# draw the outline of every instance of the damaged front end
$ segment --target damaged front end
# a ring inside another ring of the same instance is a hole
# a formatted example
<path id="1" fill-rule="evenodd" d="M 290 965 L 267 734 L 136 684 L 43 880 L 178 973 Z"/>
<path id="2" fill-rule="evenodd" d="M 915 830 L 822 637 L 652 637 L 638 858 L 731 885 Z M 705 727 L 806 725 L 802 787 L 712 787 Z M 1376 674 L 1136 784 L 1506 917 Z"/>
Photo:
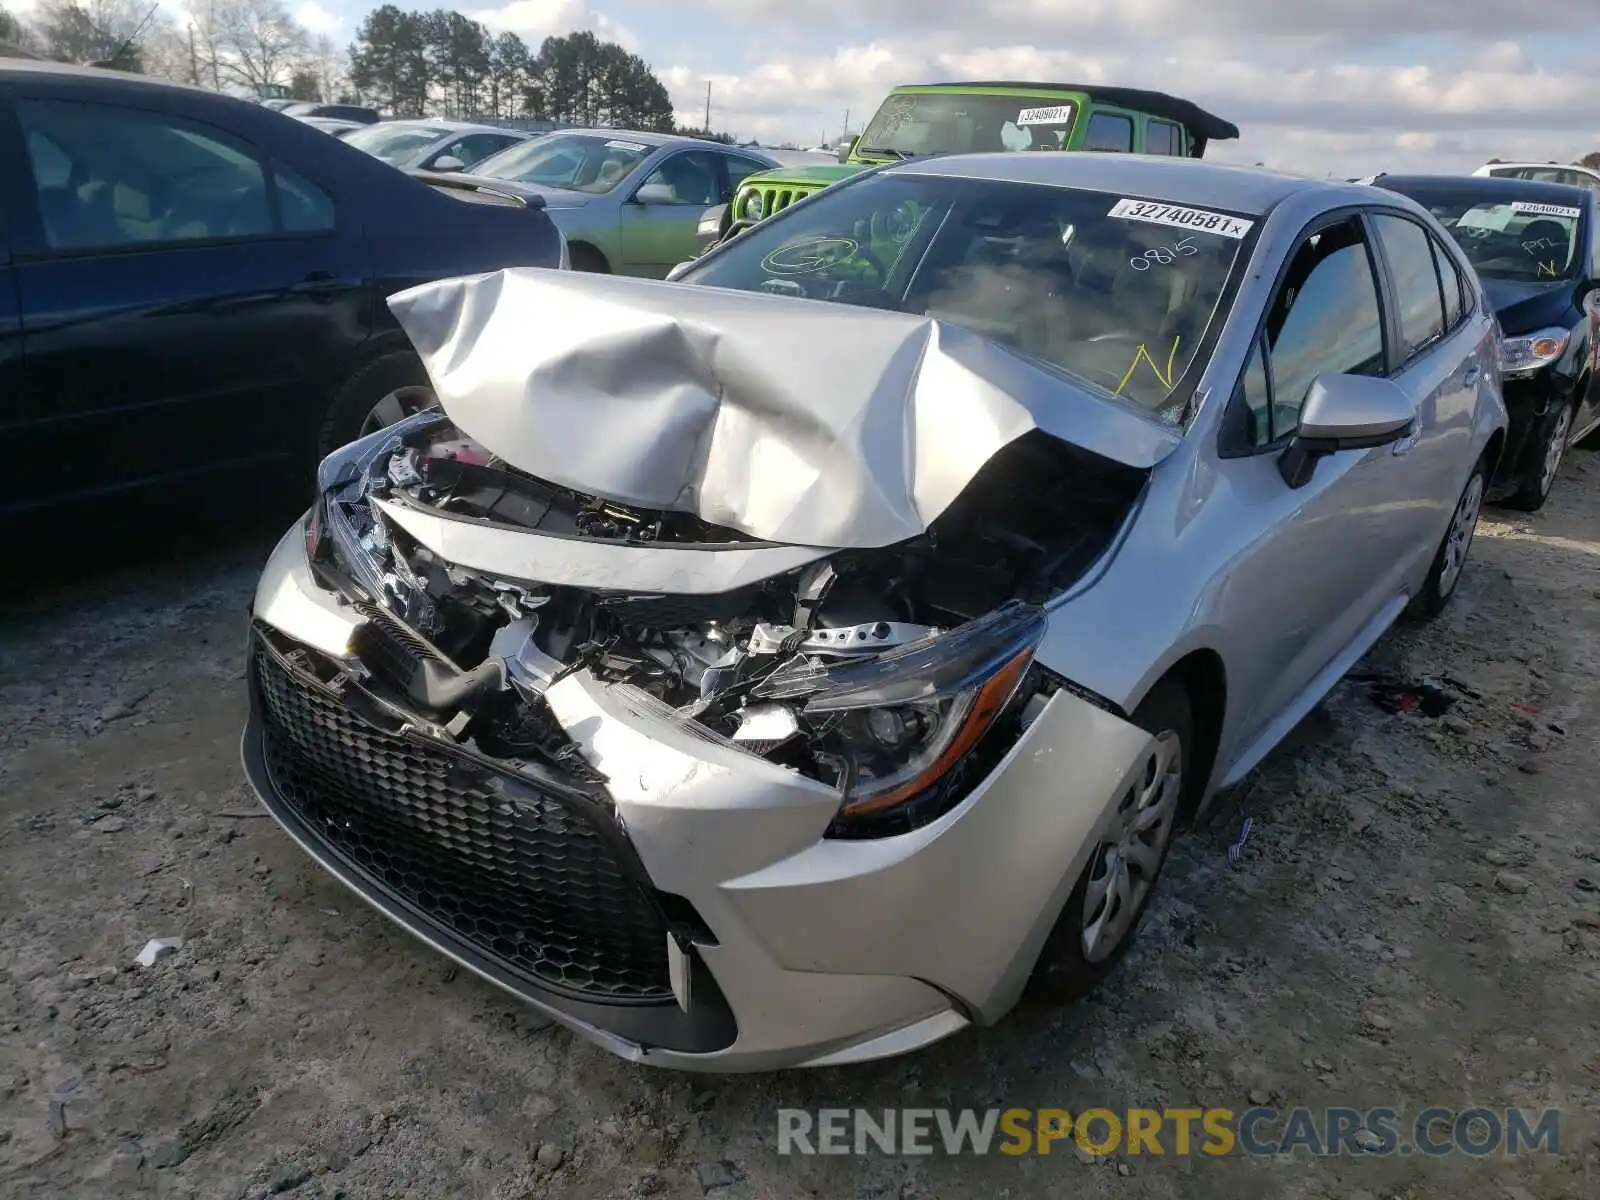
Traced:
<path id="1" fill-rule="evenodd" d="M 1162 440 L 1139 426 L 1101 426 L 1100 440 L 1139 449 L 1120 461 L 1023 422 L 967 474 L 938 473 L 936 449 L 889 487 L 867 457 L 844 455 L 846 418 L 784 485 L 785 506 L 739 487 L 738 456 L 724 448 L 698 460 L 721 489 L 683 487 L 679 504 L 653 507 L 551 481 L 552 470 L 528 470 L 529 440 L 468 434 L 446 404 L 349 445 L 321 464 L 316 506 L 274 552 L 256 594 L 250 656 L 252 711 L 243 750 L 250 782 L 286 830 L 329 871 L 417 936 L 601 1045 L 632 1059 L 696 1069 L 743 1070 L 858 1060 L 905 1051 L 1008 1009 L 1118 796 L 1144 768 L 1154 740 L 1038 663 L 1052 599 L 1086 582 L 1132 519 Z M 568 472 L 634 474 L 638 494 L 673 495 L 664 446 L 631 430 L 630 456 Z M 784 539 L 776 527 L 836 533 L 822 545 Z M 501 409 L 461 400 L 486 425 Z M 710 511 L 740 513 L 741 529 L 708 518 Z M 670 452 L 706 443 L 686 434 Z"/>
<path id="2" fill-rule="evenodd" d="M 499 757 L 534 757 L 584 777 L 591 770 L 549 715 L 544 692 L 573 671 L 645 694 L 713 737 L 838 790 L 842 801 L 830 836 L 878 836 L 917 827 L 949 808 L 967 777 L 991 759 L 984 735 L 1018 712 L 1013 700 L 1039 690 L 1031 659 L 1046 626 L 1041 603 L 1073 582 L 1108 546 L 1138 494 L 1141 474 L 1040 434 L 1003 451 L 924 536 L 883 550 L 826 552 L 762 543 L 685 514 L 633 509 L 552 485 L 510 467 L 434 413 L 364 445 L 324 474 L 324 490 L 306 534 L 312 568 L 365 618 L 349 646 L 354 662 L 418 717 Z M 665 593 L 643 590 L 671 578 L 651 558 L 675 554 L 736 558 L 731 570 L 703 575 L 736 585 L 722 591 Z M 571 581 L 573 545 L 585 542 L 633 556 L 633 566 L 611 565 L 612 587 L 584 586 Z M 555 548 L 542 568 L 529 550 L 517 576 L 485 569 L 506 534 Z"/>

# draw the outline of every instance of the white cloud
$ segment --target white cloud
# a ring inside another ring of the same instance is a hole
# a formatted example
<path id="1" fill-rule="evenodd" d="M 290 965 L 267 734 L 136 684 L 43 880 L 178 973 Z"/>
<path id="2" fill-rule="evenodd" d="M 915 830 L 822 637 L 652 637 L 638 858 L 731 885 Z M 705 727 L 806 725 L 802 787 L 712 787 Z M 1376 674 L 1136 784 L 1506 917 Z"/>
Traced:
<path id="1" fill-rule="evenodd" d="M 770 28 L 781 24 L 805 29 L 836 28 L 842 31 L 876 27 L 914 34 L 928 32 L 994 39 L 1082 43 L 1085 39 L 1136 46 L 1158 57 L 1169 44 L 1200 31 L 1232 39 L 1291 38 L 1320 43 L 1372 44 L 1396 35 L 1429 35 L 1442 31 L 1478 38 L 1514 38 L 1547 28 L 1550 10 L 1543 0 L 1271 0 L 1104 0 L 991 0 L 980 7 L 963 0 L 687 0 L 687 6 L 709 9 L 725 19 Z M 1565 8 L 1563 34 L 1578 36 L 1583 29 L 1600 29 L 1600 13 L 1587 3 Z M 671 0 L 673 7 L 683 9 L 686 0 Z"/>
<path id="2" fill-rule="evenodd" d="M 587 0 L 513 0 L 502 7 L 470 10 L 464 14 L 496 32 L 515 32 L 535 50 L 545 37 L 587 30 L 608 41 L 617 42 L 633 52 L 639 48 L 634 34 L 605 14 L 592 9 Z"/>
<path id="3" fill-rule="evenodd" d="M 713 76 L 713 126 L 766 141 L 814 141 L 818 130 L 838 131 L 845 108 L 857 133 L 893 84 L 942 79 L 1060 79 L 1150 87 L 1188 97 L 1241 126 L 1241 140 L 1215 144 L 1211 154 L 1225 161 L 1257 162 L 1318 174 L 1363 174 L 1378 170 L 1470 169 L 1490 157 L 1570 160 L 1600 146 L 1600 120 L 1588 102 L 1593 86 L 1586 72 L 1537 69 L 1516 42 L 1489 43 L 1476 55 L 1441 54 L 1437 62 L 1390 67 L 1350 61 L 1351 54 L 1245 54 L 1245 47 L 1206 36 L 1170 36 L 1164 55 L 1119 46 L 1101 53 L 1042 50 L 1031 44 L 974 45 L 969 37 L 932 36 L 845 46 L 828 55 L 773 58 L 736 74 Z M 706 75 L 681 65 L 661 72 L 683 120 L 701 123 Z M 1140 11 L 1163 9 L 1171 0 L 1125 0 Z M 1049 6 L 1054 0 L 1003 0 Z"/>
<path id="4" fill-rule="evenodd" d="M 343 18 L 331 12 L 316 0 L 305 0 L 292 11 L 293 19 L 314 35 L 331 35 L 339 30 L 344 24 Z"/>

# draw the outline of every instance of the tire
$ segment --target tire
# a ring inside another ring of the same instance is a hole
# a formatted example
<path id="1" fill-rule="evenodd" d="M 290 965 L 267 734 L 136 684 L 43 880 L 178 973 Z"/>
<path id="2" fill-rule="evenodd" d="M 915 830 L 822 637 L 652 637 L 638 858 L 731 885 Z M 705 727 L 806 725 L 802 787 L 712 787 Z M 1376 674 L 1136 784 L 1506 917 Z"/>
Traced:
<path id="1" fill-rule="evenodd" d="M 569 254 L 572 270 L 577 271 L 607 274 L 611 273 L 609 265 L 603 254 L 596 248 L 586 243 L 569 243 Z"/>
<path id="2" fill-rule="evenodd" d="M 1506 507 L 1530 512 L 1539 510 L 1547 499 L 1567 450 L 1574 412 L 1573 404 L 1563 401 L 1552 405 L 1538 420 L 1531 439 L 1530 452 L 1524 452 L 1522 464 L 1517 474 L 1515 490 L 1501 502 Z"/>
<path id="3" fill-rule="evenodd" d="M 1457 588 L 1473 539 L 1486 485 L 1486 460 L 1481 458 L 1474 467 L 1459 497 L 1448 528 L 1436 552 L 1422 587 L 1407 607 L 1405 615 L 1412 620 L 1431 620 L 1445 608 Z"/>
<path id="4" fill-rule="evenodd" d="M 1119 811 L 1127 814 L 1130 821 L 1160 805 L 1166 812 L 1155 838 L 1134 835 L 1154 851 L 1148 875 L 1127 859 L 1126 878 L 1139 874 L 1126 908 L 1106 909 L 1113 892 L 1105 889 L 1101 882 L 1115 872 L 1107 869 L 1114 848 L 1105 843 L 1096 848 L 1047 938 L 1024 994 L 1029 1000 L 1052 1004 L 1077 1000 L 1107 977 L 1132 943 L 1160 875 L 1178 823 L 1184 813 L 1192 810 L 1196 791 L 1204 784 L 1185 768 L 1201 759 L 1195 742 L 1194 721 L 1187 690 L 1171 678 L 1156 685 L 1129 720 L 1161 739 L 1156 757 L 1146 763 L 1146 773 L 1136 778 Z M 1101 935 L 1092 941 L 1087 931 L 1098 926 Z M 1159 790 L 1163 796 L 1155 803 L 1146 803 Z"/>
<path id="5" fill-rule="evenodd" d="M 416 353 L 406 350 L 386 353 L 367 362 L 335 393 L 326 410 L 318 434 L 316 457 L 318 462 L 333 450 L 359 437 L 437 403 L 426 373 Z"/>

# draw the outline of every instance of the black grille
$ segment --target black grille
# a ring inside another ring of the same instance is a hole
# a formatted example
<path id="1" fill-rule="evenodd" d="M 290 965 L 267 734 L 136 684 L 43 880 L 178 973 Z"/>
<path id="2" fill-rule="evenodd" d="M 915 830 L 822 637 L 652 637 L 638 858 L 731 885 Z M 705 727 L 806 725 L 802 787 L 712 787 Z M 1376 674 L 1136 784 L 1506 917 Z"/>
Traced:
<path id="1" fill-rule="evenodd" d="M 613 1003 L 671 1002 L 664 919 L 653 897 L 619 859 L 618 852 L 572 802 L 554 799 L 519 778 L 511 788 L 496 788 L 497 773 L 471 758 L 371 727 L 299 668 L 288 665 L 257 636 L 251 666 L 260 701 L 267 766 L 275 789 L 303 823 L 337 853 L 392 896 L 525 979 L 568 996 Z"/>

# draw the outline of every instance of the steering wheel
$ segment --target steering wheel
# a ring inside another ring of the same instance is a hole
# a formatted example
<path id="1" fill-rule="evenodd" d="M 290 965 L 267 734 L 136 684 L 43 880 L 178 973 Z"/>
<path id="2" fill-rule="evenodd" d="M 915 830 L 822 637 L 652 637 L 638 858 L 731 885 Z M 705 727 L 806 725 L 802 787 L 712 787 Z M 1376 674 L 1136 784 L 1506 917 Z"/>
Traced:
<path id="1" fill-rule="evenodd" d="M 817 275 L 851 261 L 861 261 L 877 275 L 880 287 L 887 278 L 886 268 L 870 249 L 857 239 L 839 236 L 822 236 L 780 246 L 765 257 L 761 266 L 769 275 L 787 278 L 798 278 Z"/>

